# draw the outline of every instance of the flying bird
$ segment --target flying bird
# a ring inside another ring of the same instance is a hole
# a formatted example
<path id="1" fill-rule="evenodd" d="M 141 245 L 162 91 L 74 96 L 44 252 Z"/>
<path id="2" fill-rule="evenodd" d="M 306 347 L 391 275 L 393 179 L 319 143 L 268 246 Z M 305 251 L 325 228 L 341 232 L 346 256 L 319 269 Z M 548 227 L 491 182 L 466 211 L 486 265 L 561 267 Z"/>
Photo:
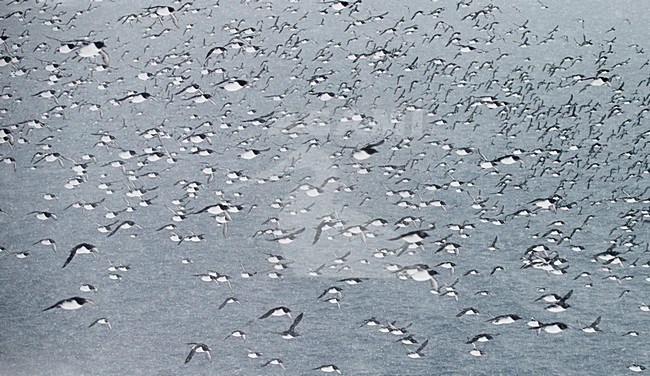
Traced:
<path id="1" fill-rule="evenodd" d="M 97 247 L 91 244 L 87 243 L 82 243 L 72 248 L 72 249 L 62 268 L 65 268 L 72 260 L 76 255 L 85 254 L 94 254 L 98 253 Z"/>
<path id="2" fill-rule="evenodd" d="M 190 352 L 186 358 L 184 362 L 186 364 L 192 359 L 195 353 L 203 353 L 205 354 L 207 359 L 211 362 L 212 360 L 211 355 L 211 351 L 210 347 L 202 343 L 187 343 L 188 345 L 192 345 Z"/>
<path id="3" fill-rule="evenodd" d="M 291 319 L 292 319 L 291 314 L 291 309 L 288 308 L 283 306 L 273 308 L 269 310 L 264 314 L 257 319 L 264 319 L 272 316 L 277 317 L 286 316 Z"/>
<path id="4" fill-rule="evenodd" d="M 290 326 L 287 330 L 281 333 L 281 336 L 286 339 L 291 339 L 296 337 L 300 335 L 294 330 L 301 321 L 303 317 L 303 313 L 300 313 L 294 320 Z"/>
<path id="5" fill-rule="evenodd" d="M 74 297 L 70 298 L 61 300 L 49 307 L 43 310 L 43 312 L 54 309 L 55 308 L 59 308 L 65 310 L 75 310 L 79 309 L 85 305 L 90 303 L 91 304 L 95 304 L 92 300 L 80 297 Z"/>

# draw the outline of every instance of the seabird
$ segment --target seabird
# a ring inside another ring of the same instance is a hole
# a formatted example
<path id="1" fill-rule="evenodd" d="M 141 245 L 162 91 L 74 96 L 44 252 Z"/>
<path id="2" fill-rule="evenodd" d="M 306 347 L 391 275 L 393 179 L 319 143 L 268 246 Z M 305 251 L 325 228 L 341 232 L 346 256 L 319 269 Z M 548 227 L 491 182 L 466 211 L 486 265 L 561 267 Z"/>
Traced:
<path id="1" fill-rule="evenodd" d="M 234 330 L 223 339 L 226 339 L 231 337 L 242 338 L 244 341 L 246 338 L 246 334 L 242 331 L 238 330 Z"/>
<path id="2" fill-rule="evenodd" d="M 591 324 L 581 329 L 583 332 L 588 333 L 593 333 L 601 331 L 601 329 L 596 326 L 600 323 L 601 319 L 601 316 L 598 316 Z"/>
<path id="3" fill-rule="evenodd" d="M 425 238 L 429 237 L 429 234 L 425 231 L 429 231 L 433 229 L 427 230 L 417 230 L 406 233 L 390 239 L 388 239 L 389 241 L 402 240 L 410 244 L 421 243 Z"/>
<path id="4" fill-rule="evenodd" d="M 212 360 L 211 355 L 211 351 L 210 347 L 202 343 L 187 343 L 188 345 L 192 345 L 192 348 L 190 352 L 186 358 L 184 362 L 186 364 L 191 360 L 195 353 L 205 353 L 207 359 L 211 362 Z"/>
<path id="5" fill-rule="evenodd" d="M 354 159 L 361 161 L 369 159 L 374 154 L 378 153 L 376 147 L 381 145 L 386 141 L 384 140 L 377 141 L 379 142 L 369 144 L 359 149 L 354 151 L 352 155 Z"/>
<path id="6" fill-rule="evenodd" d="M 231 304 L 235 303 L 240 304 L 239 300 L 238 299 L 233 297 L 228 297 L 230 298 L 225 299 L 218 308 L 218 310 L 220 310 L 224 308 L 227 304 Z"/>
<path id="7" fill-rule="evenodd" d="M 107 318 L 99 318 L 91 323 L 89 326 L 89 328 L 94 326 L 98 324 L 107 326 L 109 330 L 112 330 L 112 327 L 110 323 Z"/>
<path id="8" fill-rule="evenodd" d="M 469 344 L 473 344 L 477 342 L 487 342 L 493 340 L 495 336 L 499 335 L 497 334 L 492 334 L 482 333 L 484 334 L 479 334 L 473 337 L 466 342 L 464 343 Z"/>
<path id="9" fill-rule="evenodd" d="M 422 352 L 422 350 L 426 347 L 428 343 L 428 339 L 427 339 L 414 351 L 409 351 L 407 354 L 408 357 L 411 358 L 415 359 L 424 357 L 424 355 Z"/>
<path id="10" fill-rule="evenodd" d="M 273 308 L 269 310 L 264 314 L 257 319 L 263 319 L 267 318 L 271 316 L 277 317 L 286 316 L 291 319 L 292 319 L 290 312 L 292 311 L 289 308 L 282 306 L 274 308 Z"/>
<path id="11" fill-rule="evenodd" d="M 341 374 L 341 372 L 339 368 L 335 365 L 331 364 L 326 364 L 328 365 L 323 365 L 319 367 L 314 368 L 313 370 L 319 370 L 325 373 L 330 373 L 335 372 L 339 374 Z"/>
<path id="12" fill-rule="evenodd" d="M 294 320 L 289 329 L 281 333 L 281 336 L 286 339 L 291 339 L 296 337 L 300 335 L 295 331 L 296 326 L 300 323 L 303 317 L 303 313 L 300 313 Z"/>
<path id="13" fill-rule="evenodd" d="M 65 310 L 76 310 L 80 308 L 89 303 L 94 304 L 92 300 L 79 297 L 74 297 L 62 300 L 49 307 L 43 310 L 44 312 L 55 308 L 59 308 Z"/>
<path id="14" fill-rule="evenodd" d="M 82 254 L 94 254 L 98 253 L 98 251 L 97 247 L 91 244 L 87 243 L 82 243 L 72 248 L 72 249 L 62 268 L 65 268 L 72 260 L 75 256 L 75 255 Z"/>
<path id="15" fill-rule="evenodd" d="M 548 333 L 552 334 L 556 334 L 561 332 L 567 329 L 569 327 L 565 324 L 560 322 L 555 322 L 553 323 L 545 324 L 541 323 L 536 327 L 532 327 L 529 329 L 537 330 L 539 335 L 542 330 Z"/>
<path id="16" fill-rule="evenodd" d="M 268 361 L 261 365 L 261 367 L 265 367 L 269 365 L 276 365 L 280 366 L 283 370 L 287 370 L 286 369 L 283 363 L 283 360 L 279 358 L 275 358 L 268 360 Z"/>
<path id="17" fill-rule="evenodd" d="M 513 323 L 516 321 L 521 319 L 521 317 L 515 314 L 509 314 L 505 315 L 497 316 L 486 321 L 493 323 L 491 324 L 500 325 Z"/>

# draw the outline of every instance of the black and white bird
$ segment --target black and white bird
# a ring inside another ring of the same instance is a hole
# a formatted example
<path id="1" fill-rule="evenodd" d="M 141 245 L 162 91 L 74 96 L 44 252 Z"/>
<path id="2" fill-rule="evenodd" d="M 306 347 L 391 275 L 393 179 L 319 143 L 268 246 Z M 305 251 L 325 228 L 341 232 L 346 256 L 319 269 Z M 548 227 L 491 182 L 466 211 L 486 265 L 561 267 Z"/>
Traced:
<path id="1" fill-rule="evenodd" d="M 516 321 L 521 319 L 521 317 L 515 314 L 506 314 L 508 315 L 503 315 L 494 317 L 486 321 L 490 322 L 495 325 L 501 325 L 514 323 Z"/>
<path id="2" fill-rule="evenodd" d="M 469 344 L 473 344 L 477 342 L 487 342 L 493 340 L 495 336 L 499 335 L 497 334 L 493 334 L 483 333 L 475 336 L 464 343 Z"/>
<path id="3" fill-rule="evenodd" d="M 250 160 L 255 158 L 261 154 L 263 152 L 268 151 L 271 149 L 267 148 L 265 149 L 248 149 L 239 155 L 239 157 L 246 160 Z"/>
<path id="4" fill-rule="evenodd" d="M 422 242 L 425 238 L 429 237 L 428 231 L 433 229 L 429 229 L 427 230 L 417 230 L 406 233 L 390 239 L 388 239 L 389 241 L 402 240 L 409 244 L 413 244 Z"/>
<path id="5" fill-rule="evenodd" d="M 550 312 L 562 312 L 569 308 L 570 306 L 566 301 L 571 297 L 573 293 L 573 289 L 572 289 L 564 296 L 557 301 L 557 302 L 550 305 L 545 308 Z"/>
<path id="6" fill-rule="evenodd" d="M 62 268 L 65 268 L 72 260 L 76 255 L 83 254 L 94 254 L 98 253 L 98 251 L 97 247 L 91 244 L 87 243 L 82 243 L 72 248 L 72 249 Z"/>
<path id="7" fill-rule="evenodd" d="M 587 326 L 582 328 L 581 330 L 586 333 L 593 333 L 601 331 L 601 330 L 598 326 L 601 320 L 601 316 L 598 316 L 591 324 Z"/>
<path id="8" fill-rule="evenodd" d="M 40 244 L 48 246 L 51 246 L 54 252 L 56 252 L 57 248 L 56 242 L 53 239 L 47 238 L 43 239 L 42 239 L 32 244 L 33 245 Z"/>
<path id="9" fill-rule="evenodd" d="M 279 243 L 280 244 L 289 244 L 293 242 L 297 237 L 297 235 L 302 234 L 300 233 L 304 232 L 305 228 L 304 227 L 300 229 L 288 234 L 282 236 L 276 237 L 269 239 L 266 240 L 270 241 L 274 241 Z"/>
<path id="10" fill-rule="evenodd" d="M 321 299 L 323 297 L 328 294 L 335 294 L 339 297 L 341 297 L 342 293 L 341 295 L 342 288 L 337 286 L 331 286 L 323 291 L 317 298 L 317 299 Z"/>
<path id="11" fill-rule="evenodd" d="M 536 327 L 534 326 L 529 329 L 537 330 L 538 335 L 542 331 L 544 331 L 551 334 L 555 334 L 560 333 L 569 328 L 566 324 L 559 322 L 554 322 L 552 323 L 547 324 L 539 323 Z"/>
<path id="12" fill-rule="evenodd" d="M 341 374 L 341 372 L 339 368 L 336 365 L 332 364 L 326 364 L 328 365 L 323 365 L 319 367 L 314 368 L 313 370 L 319 370 L 325 373 L 331 373 L 335 372 L 336 373 Z"/>
<path id="13" fill-rule="evenodd" d="M 294 320 L 293 322 L 287 330 L 281 333 L 282 338 L 287 339 L 291 339 L 296 337 L 300 335 L 294 330 L 301 321 L 303 317 L 303 313 L 300 313 Z"/>
<path id="14" fill-rule="evenodd" d="M 284 363 L 282 359 L 278 358 L 274 358 L 269 360 L 268 361 L 261 365 L 261 367 L 265 367 L 269 365 L 275 365 L 280 366 L 283 370 L 287 370 L 286 369 L 283 363 Z"/>
<path id="15" fill-rule="evenodd" d="M 432 290 L 438 290 L 438 285 L 437 281 L 435 277 L 438 273 L 425 264 L 414 264 L 416 265 L 406 266 L 395 271 L 398 275 L 402 275 L 410 278 L 415 281 L 422 282 L 429 282 L 431 286 Z"/>
<path id="16" fill-rule="evenodd" d="M 642 372 L 646 370 L 646 367 L 642 365 L 640 365 L 636 363 L 632 363 L 628 368 L 630 370 L 634 372 Z"/>
<path id="17" fill-rule="evenodd" d="M 108 318 L 99 318 L 91 323 L 89 326 L 89 328 L 94 326 L 97 325 L 105 325 L 110 330 L 112 330 L 112 327 L 109 321 L 108 322 Z"/>
<path id="18" fill-rule="evenodd" d="M 468 315 L 479 315 L 479 311 L 472 307 L 467 307 L 469 308 L 462 309 L 456 316 L 456 317 L 460 317 Z"/>
<path id="19" fill-rule="evenodd" d="M 239 300 L 237 298 L 233 297 L 228 297 L 222 302 L 218 308 L 218 310 L 219 310 L 223 309 L 226 305 L 235 303 L 240 304 Z"/>
<path id="20" fill-rule="evenodd" d="M 95 304 L 92 300 L 81 297 L 74 297 L 62 300 L 49 307 L 43 310 L 44 312 L 55 308 L 59 308 L 65 310 L 75 310 L 79 309 L 85 305 L 90 303 L 91 304 Z"/>
<path id="21" fill-rule="evenodd" d="M 223 89 L 229 92 L 235 92 L 240 90 L 244 88 L 249 85 L 249 82 L 245 80 L 239 79 L 233 79 L 225 83 L 222 87 Z"/>
<path id="22" fill-rule="evenodd" d="M 424 355 L 422 352 L 422 350 L 426 347 L 428 343 L 428 339 L 427 339 L 414 351 L 409 351 L 407 354 L 408 357 L 411 358 L 415 359 L 424 357 Z"/>
<path id="23" fill-rule="evenodd" d="M 369 159 L 373 155 L 378 153 L 376 147 L 382 145 L 386 140 L 381 140 L 377 142 L 365 145 L 365 146 L 354 151 L 352 155 L 354 159 L 361 161 Z"/>
<path id="24" fill-rule="evenodd" d="M 201 343 L 187 343 L 188 345 L 192 345 L 190 352 L 186 358 L 184 362 L 186 364 L 192 359 L 195 353 L 203 353 L 205 354 L 207 359 L 211 362 L 212 360 L 211 355 L 211 351 L 210 347 L 205 344 Z"/>
<path id="25" fill-rule="evenodd" d="M 246 340 L 246 333 L 240 330 L 234 330 L 225 337 L 224 340 L 229 338 L 232 337 L 237 338 L 241 338 L 242 340 Z"/>
<path id="26" fill-rule="evenodd" d="M 115 99 L 114 102 L 119 104 L 123 102 L 128 101 L 131 103 L 137 104 L 142 103 L 146 101 L 151 98 L 152 99 L 154 99 L 153 95 L 147 92 L 142 92 L 140 93 L 133 93 L 118 99 Z"/>
<path id="27" fill-rule="evenodd" d="M 128 229 L 134 227 L 136 227 L 142 229 L 142 227 L 134 222 L 135 221 L 127 220 L 122 222 L 111 231 L 107 236 L 107 237 L 111 237 L 112 236 L 118 231 L 122 229 Z"/>
<path id="28" fill-rule="evenodd" d="M 101 56 L 105 64 L 108 64 L 108 55 L 104 49 L 106 47 L 105 43 L 101 41 L 95 42 L 90 42 L 83 45 L 79 48 L 77 52 L 80 58 L 93 58 L 99 56 Z"/>
<path id="29" fill-rule="evenodd" d="M 530 202 L 529 203 L 534 205 L 538 208 L 545 210 L 557 211 L 556 210 L 556 205 L 563 199 L 562 196 L 558 195 L 553 195 L 552 197 L 548 198 L 537 199 Z"/>
<path id="30" fill-rule="evenodd" d="M 291 309 L 288 308 L 283 306 L 273 308 L 269 310 L 264 314 L 257 319 L 265 319 L 272 316 L 277 317 L 287 316 L 290 319 L 292 319 L 291 313 Z"/>

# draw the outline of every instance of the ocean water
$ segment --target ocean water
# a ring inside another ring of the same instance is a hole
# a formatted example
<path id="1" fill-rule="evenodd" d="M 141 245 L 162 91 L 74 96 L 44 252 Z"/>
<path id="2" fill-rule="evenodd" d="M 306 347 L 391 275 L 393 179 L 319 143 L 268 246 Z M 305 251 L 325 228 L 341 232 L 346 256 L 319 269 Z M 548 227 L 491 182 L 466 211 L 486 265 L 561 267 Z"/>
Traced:
<path id="1" fill-rule="evenodd" d="M 503 4 L 486 1 L 342 2 L 249 1 L 138 2 L 106 1 L 2 1 L 1 134 L 0 163 L 0 375 L 217 375 L 320 374 L 319 366 L 333 363 L 345 375 L 615 375 L 631 373 L 632 364 L 650 368 L 649 354 L 648 151 L 649 70 L 647 47 L 650 6 L 642 2 L 591 2 L 527 1 Z M 387 270 L 388 265 L 426 264 L 435 272 L 439 290 Z M 303 312 L 296 339 L 286 340 L 279 335 L 293 323 L 288 317 L 257 318 L 279 305 L 290 308 L 293 319 Z M 555 263 L 556 274 L 525 266 L 527 250 L 539 244 L 549 248 L 535 259 Z M 571 290 L 566 311 L 553 313 L 537 298 L 550 293 L 564 296 Z M 94 300 L 78 310 L 42 310 L 74 295 Z M 400 253 L 404 240 L 390 240 L 414 230 L 427 230 L 422 245 Z M 544 324 L 562 322 L 569 328 L 555 335 L 526 325 L 532 317 Z M 471 356 L 468 340 L 481 332 L 496 335 L 491 342 L 475 344 L 483 356 Z M 62 269 L 73 247 L 83 242 L 97 246 L 97 255 L 78 254 Z M 398 342 L 409 333 L 420 343 L 429 340 L 419 360 L 406 356 L 419 347 Z M 185 365 L 193 342 L 210 345 L 212 361 L 199 352 Z M 333 285 L 343 289 L 336 305 L 317 297 Z M 494 325 L 488 320 L 509 313 L 522 317 L 512 324 Z M 218 219 L 201 209 L 220 203 L 229 215 Z M 339 224 L 313 240 L 325 216 Z M 200 280 L 208 271 L 228 276 L 229 283 Z M 82 57 L 90 42 L 106 43 L 94 57 Z M 354 154 L 369 144 L 377 151 L 366 160 L 355 159 Z M 594 258 L 607 250 L 618 252 L 620 263 Z M 239 78 L 246 86 L 231 92 L 223 87 Z M 480 311 L 478 316 L 455 316 L 468 306 Z M 272 255 L 284 257 L 282 270 L 266 259 Z M 378 330 L 390 325 L 406 332 L 402 336 Z M 139 92 L 152 95 L 143 103 L 130 103 Z M 582 330 L 601 316 L 596 334 Z M 548 209 L 534 203 L 560 195 Z M 56 219 L 38 220 L 38 212 L 54 213 Z M 413 223 L 401 228 L 395 223 L 409 215 Z M 193 83 L 201 87 L 198 93 L 181 92 Z M 460 247 L 456 255 L 442 248 L 452 243 Z M 93 284 L 97 292 L 80 291 L 81 284 Z M 112 328 L 90 323 L 106 317 Z M 110 233 L 125 221 L 137 225 Z M 57 249 L 40 243 L 41 239 L 54 239 Z M 247 333 L 245 339 L 227 336 L 237 330 Z M 248 358 L 249 350 L 263 353 L 258 359 Z M 357 285 L 345 284 L 346 278 L 361 278 Z M 284 367 L 263 363 L 280 358 Z M 441 265 L 453 261 L 453 274 Z M 233 296 L 239 303 L 220 305 Z M 381 325 L 363 325 L 372 317 Z M 69 54 L 59 48 L 70 43 Z"/>

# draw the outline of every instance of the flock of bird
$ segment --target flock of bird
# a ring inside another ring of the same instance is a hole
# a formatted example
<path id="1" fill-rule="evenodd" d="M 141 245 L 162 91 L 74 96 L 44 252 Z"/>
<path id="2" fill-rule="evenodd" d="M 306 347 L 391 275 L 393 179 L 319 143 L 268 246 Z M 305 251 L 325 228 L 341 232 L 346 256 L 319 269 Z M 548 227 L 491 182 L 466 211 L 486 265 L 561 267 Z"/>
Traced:
<path id="1" fill-rule="evenodd" d="M 539 366 L 535 353 L 554 363 L 535 370 L 553 374 L 579 374 L 599 356 L 607 373 L 643 372 L 649 364 L 650 189 L 649 166 L 650 59 L 634 19 L 599 21 L 599 15 L 566 16 L 567 5 L 556 2 L 427 1 L 399 4 L 376 1 L 194 1 L 144 5 L 140 2 L 94 1 L 3 1 L 0 71 L 0 149 L 3 299 L 0 321 L 19 329 L 5 339 L 0 352 L 5 374 L 18 372 L 26 361 L 18 342 L 31 340 L 55 344 L 66 361 L 92 374 L 108 373 L 119 357 L 106 350 L 112 338 L 122 338 L 111 348 L 134 346 L 127 353 L 160 363 L 163 370 L 193 367 L 192 373 L 221 370 L 221 374 L 511 374 Z M 68 344 L 56 334 L 70 330 L 84 338 L 84 344 Z M 146 374 L 159 367 L 144 361 L 129 373 Z M 88 361 L 79 361 L 74 354 L 103 348 Z"/>

